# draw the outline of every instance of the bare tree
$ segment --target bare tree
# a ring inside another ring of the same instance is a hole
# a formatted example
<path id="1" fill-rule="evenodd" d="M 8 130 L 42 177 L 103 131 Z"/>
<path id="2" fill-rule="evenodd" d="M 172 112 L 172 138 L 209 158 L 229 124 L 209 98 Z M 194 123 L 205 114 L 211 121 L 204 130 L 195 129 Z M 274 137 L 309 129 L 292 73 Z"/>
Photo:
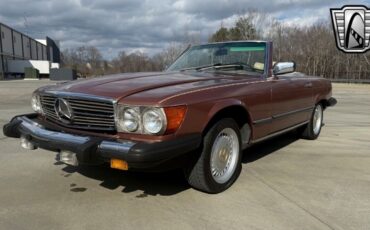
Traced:
<path id="1" fill-rule="evenodd" d="M 274 61 L 294 60 L 297 64 L 297 71 L 305 73 L 309 75 L 317 75 L 332 79 L 345 79 L 349 80 L 354 79 L 370 79 L 370 52 L 363 54 L 347 54 L 340 51 L 336 48 L 334 36 L 329 20 L 304 27 L 290 26 L 283 24 L 273 17 L 261 12 L 255 11 L 248 11 L 237 18 L 234 24 L 231 28 L 226 28 L 222 23 L 217 31 L 210 36 L 209 40 L 213 42 L 236 40 L 244 40 L 257 39 L 270 40 L 274 42 Z M 200 33 L 185 31 L 183 42 L 174 42 L 169 44 L 160 52 L 152 56 L 146 54 L 141 52 L 127 53 L 123 51 L 109 61 L 103 58 L 100 51 L 96 47 L 88 46 L 84 46 L 72 49 L 67 49 L 62 52 L 62 66 L 76 69 L 81 76 L 92 76 L 124 72 L 161 71 L 171 64 L 186 47 L 189 44 L 196 44 L 200 43 Z"/>
<path id="2" fill-rule="evenodd" d="M 74 49 L 67 49 L 62 52 L 62 65 L 65 67 L 69 67 L 75 69 L 82 76 L 95 76 L 104 74 L 104 69 L 102 67 L 103 62 L 103 58 L 100 52 L 96 47 L 90 46 L 84 46 Z"/>
<path id="3" fill-rule="evenodd" d="M 274 42 L 274 61 L 294 60 L 297 64 L 297 70 L 310 75 L 316 75 L 334 79 L 370 79 L 370 66 L 369 61 L 370 57 L 370 53 L 360 54 L 346 54 L 340 51 L 336 47 L 332 27 L 329 21 L 323 21 L 307 27 L 288 26 L 281 23 L 274 18 L 258 11 L 249 11 L 244 14 L 239 16 L 233 27 L 229 28 L 221 27 L 210 37 L 210 41 L 244 40 L 248 40 L 253 38 L 266 40 L 270 40 Z"/>

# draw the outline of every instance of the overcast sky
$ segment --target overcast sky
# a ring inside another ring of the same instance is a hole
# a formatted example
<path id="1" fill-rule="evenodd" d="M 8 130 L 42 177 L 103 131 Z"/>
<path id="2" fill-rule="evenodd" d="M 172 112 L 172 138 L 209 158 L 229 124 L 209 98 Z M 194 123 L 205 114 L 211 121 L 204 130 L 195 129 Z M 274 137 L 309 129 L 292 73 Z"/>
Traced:
<path id="1" fill-rule="evenodd" d="M 208 38 L 222 23 L 226 26 L 232 26 L 238 13 L 253 9 L 265 12 L 277 18 L 285 23 L 304 26 L 323 20 L 329 20 L 329 7 L 339 8 L 346 4 L 362 4 L 370 7 L 370 0 L 363 0 L 351 2 L 339 0 L 212 0 L 179 0 L 175 1 L 165 0 L 43 0 L 0 0 L 0 22 L 8 25 L 35 38 L 42 38 L 47 36 L 60 41 L 61 49 L 77 47 L 84 45 L 92 45 L 98 47 L 106 58 L 112 57 L 122 50 L 129 52 L 140 50 L 149 54 L 153 54 L 172 42 L 180 42 L 184 41 L 185 34 L 199 34 L 202 42 L 206 42 Z"/>

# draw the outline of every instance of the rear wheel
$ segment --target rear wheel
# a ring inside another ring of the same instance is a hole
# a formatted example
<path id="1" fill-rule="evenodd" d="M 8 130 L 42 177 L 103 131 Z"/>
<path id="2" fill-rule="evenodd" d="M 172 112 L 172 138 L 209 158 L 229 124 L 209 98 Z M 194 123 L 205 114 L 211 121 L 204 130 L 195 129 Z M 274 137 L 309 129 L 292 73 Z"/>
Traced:
<path id="1" fill-rule="evenodd" d="M 232 118 L 227 118 L 221 120 L 212 126 L 204 137 L 200 156 L 195 163 L 189 166 L 184 171 L 190 185 L 197 189 L 210 193 L 218 193 L 223 191 L 230 187 L 237 178 L 241 170 L 241 136 L 239 128 L 236 122 Z"/>
<path id="2" fill-rule="evenodd" d="M 321 131 L 321 128 L 323 124 L 323 107 L 321 104 L 317 104 L 314 109 L 312 113 L 311 118 L 308 124 L 303 128 L 301 136 L 306 139 L 312 140 L 317 139 Z"/>

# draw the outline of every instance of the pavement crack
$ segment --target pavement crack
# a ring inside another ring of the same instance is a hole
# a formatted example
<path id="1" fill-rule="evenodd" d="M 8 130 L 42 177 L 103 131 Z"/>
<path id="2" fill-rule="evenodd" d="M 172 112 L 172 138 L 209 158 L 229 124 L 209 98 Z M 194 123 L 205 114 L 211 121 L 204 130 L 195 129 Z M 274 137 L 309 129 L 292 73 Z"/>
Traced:
<path id="1" fill-rule="evenodd" d="M 307 209 L 302 206 L 298 203 L 287 196 L 271 185 L 259 176 L 257 174 L 254 170 L 249 170 L 251 171 L 253 176 L 262 183 L 272 190 L 280 195 L 288 201 L 293 204 L 318 221 L 332 230 L 335 230 L 335 228 L 331 226 L 326 222 L 319 217 L 314 214 Z"/>

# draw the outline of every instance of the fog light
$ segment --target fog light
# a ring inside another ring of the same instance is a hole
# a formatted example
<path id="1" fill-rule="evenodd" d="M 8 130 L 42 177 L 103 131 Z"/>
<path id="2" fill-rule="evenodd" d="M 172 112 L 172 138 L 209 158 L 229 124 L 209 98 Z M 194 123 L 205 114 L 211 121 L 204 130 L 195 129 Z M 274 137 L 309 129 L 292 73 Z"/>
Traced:
<path id="1" fill-rule="evenodd" d="M 21 144 L 21 147 L 25 149 L 32 150 L 36 149 L 36 146 L 28 140 L 25 136 L 21 136 L 20 140 Z"/>
<path id="2" fill-rule="evenodd" d="M 77 166 L 78 166 L 78 160 L 76 155 L 77 154 L 72 152 L 61 150 L 59 154 L 59 160 L 64 163 L 68 165 Z"/>
<path id="3" fill-rule="evenodd" d="M 111 168 L 123 170 L 128 170 L 128 163 L 125 161 L 117 159 L 111 159 L 111 163 L 110 161 L 111 165 L 110 163 Z"/>

